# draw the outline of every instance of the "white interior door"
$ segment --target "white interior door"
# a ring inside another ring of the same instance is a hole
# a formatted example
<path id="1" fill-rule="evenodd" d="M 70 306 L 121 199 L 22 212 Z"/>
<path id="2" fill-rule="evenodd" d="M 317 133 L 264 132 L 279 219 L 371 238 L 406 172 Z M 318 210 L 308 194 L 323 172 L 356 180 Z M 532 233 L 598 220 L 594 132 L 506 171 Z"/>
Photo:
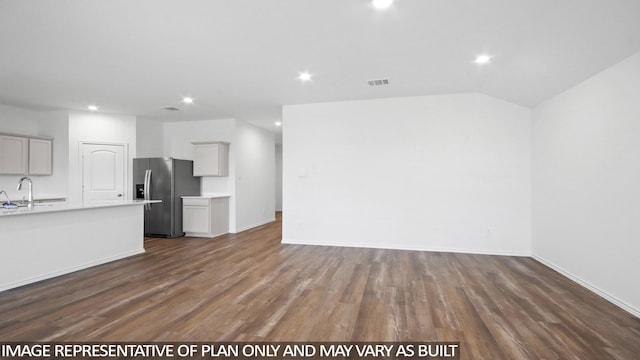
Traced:
<path id="1" fill-rule="evenodd" d="M 100 144 L 82 143 L 82 162 L 83 166 L 82 171 L 83 184 L 82 184 L 84 202 L 110 201 L 124 201 L 125 197 L 124 191 L 126 184 L 126 151 L 124 144 Z"/>

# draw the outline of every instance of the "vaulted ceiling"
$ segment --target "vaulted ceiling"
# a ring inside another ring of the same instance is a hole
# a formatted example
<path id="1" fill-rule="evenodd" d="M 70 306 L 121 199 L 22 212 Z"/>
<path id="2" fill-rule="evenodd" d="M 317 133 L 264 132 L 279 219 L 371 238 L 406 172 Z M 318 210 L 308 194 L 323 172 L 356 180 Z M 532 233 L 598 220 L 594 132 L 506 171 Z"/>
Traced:
<path id="1" fill-rule="evenodd" d="M 98 104 L 100 111 L 135 115 L 161 120 L 197 120 L 235 117 L 269 127 L 280 118 L 282 105 L 344 100 L 467 92 L 478 92 L 532 107 L 640 50 L 640 0 L 397 0 L 385 11 L 374 9 L 367 0 L 0 0 L 0 103 L 36 109 L 66 109 L 85 110 L 88 104 Z M 492 54 L 492 63 L 480 67 L 472 61 L 480 53 Z M 302 70 L 313 74 L 311 82 L 303 83 L 296 78 Z M 389 79 L 388 86 L 368 86 L 368 79 Z M 195 104 L 180 103 L 181 96 L 193 96 Z M 181 111 L 162 110 L 167 106 L 179 107 Z"/>

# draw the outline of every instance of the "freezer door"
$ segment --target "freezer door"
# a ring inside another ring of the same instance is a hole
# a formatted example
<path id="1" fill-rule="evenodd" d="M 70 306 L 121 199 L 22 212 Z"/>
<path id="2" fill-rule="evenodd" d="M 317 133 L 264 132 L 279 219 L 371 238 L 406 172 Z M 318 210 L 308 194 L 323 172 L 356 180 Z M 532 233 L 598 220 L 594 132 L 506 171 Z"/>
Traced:
<path id="1" fill-rule="evenodd" d="M 145 198 L 142 196 L 137 196 L 138 192 L 137 191 L 138 184 L 144 186 L 145 180 L 145 174 L 149 167 L 149 158 L 137 158 L 133 160 L 133 184 L 134 188 L 133 190 L 133 194 L 134 199 L 138 199 L 141 200 Z"/>
<path id="2" fill-rule="evenodd" d="M 150 209 L 147 213 L 149 221 L 145 231 L 146 235 L 161 236 L 173 236 L 173 231 L 174 227 L 172 194 L 173 192 L 173 181 L 172 177 L 173 171 L 173 163 L 172 159 L 154 158 L 149 160 L 150 178 L 150 191 L 149 198 L 153 200 L 160 200 L 163 202 L 151 204 Z"/>
<path id="3" fill-rule="evenodd" d="M 149 158 L 137 158 L 133 160 L 133 198 L 138 200 L 142 200 L 145 198 L 143 193 L 139 191 L 140 188 L 144 188 L 146 178 L 146 174 L 149 168 Z M 145 206 L 144 222 L 145 236 L 148 233 L 149 219 L 147 211 L 147 207 Z"/>

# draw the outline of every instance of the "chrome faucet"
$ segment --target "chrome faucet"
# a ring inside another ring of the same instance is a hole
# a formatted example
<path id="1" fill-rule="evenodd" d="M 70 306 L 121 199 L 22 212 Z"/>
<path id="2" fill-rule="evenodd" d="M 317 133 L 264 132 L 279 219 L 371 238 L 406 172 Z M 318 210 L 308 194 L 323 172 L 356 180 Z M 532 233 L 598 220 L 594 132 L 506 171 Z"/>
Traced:
<path id="1" fill-rule="evenodd" d="M 17 190 L 21 190 L 23 181 L 26 180 L 28 181 L 28 187 L 27 202 L 27 206 L 30 207 L 33 205 L 33 200 L 32 183 L 32 179 L 26 176 L 20 179 L 17 188 Z"/>
<path id="2" fill-rule="evenodd" d="M 8 195 L 4 190 L 0 190 L 0 195 L 3 194 L 4 194 L 7 200 L 3 205 L 6 204 L 10 204 L 11 202 L 11 201 L 8 196 Z"/>

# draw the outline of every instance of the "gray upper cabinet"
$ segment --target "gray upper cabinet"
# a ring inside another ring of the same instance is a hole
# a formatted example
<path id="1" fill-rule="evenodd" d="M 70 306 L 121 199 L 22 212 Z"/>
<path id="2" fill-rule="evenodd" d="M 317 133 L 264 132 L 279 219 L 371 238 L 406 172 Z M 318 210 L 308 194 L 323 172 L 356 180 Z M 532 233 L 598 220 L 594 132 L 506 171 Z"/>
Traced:
<path id="1" fill-rule="evenodd" d="M 225 142 L 192 142 L 194 149 L 194 165 L 193 176 L 210 176 L 221 177 L 228 176 L 229 158 L 229 143 Z"/>
<path id="2" fill-rule="evenodd" d="M 8 174 L 23 175 L 28 173 L 28 139 L 23 137 L 16 136 L 5 134 L 0 134 L 0 174 Z"/>
<path id="3" fill-rule="evenodd" d="M 34 175 L 52 175 L 52 140 L 29 138 L 29 174 Z"/>
<path id="4" fill-rule="evenodd" d="M 37 137 L 22 135 L 4 133 L 0 133 L 0 174 L 15 175 L 52 175 L 52 138 Z"/>

